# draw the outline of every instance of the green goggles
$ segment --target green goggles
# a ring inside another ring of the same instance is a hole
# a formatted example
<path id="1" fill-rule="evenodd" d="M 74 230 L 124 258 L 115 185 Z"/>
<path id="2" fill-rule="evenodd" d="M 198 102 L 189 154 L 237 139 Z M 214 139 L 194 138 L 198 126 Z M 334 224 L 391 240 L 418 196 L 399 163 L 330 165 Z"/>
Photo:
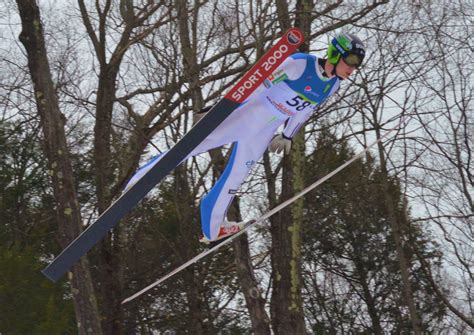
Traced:
<path id="1" fill-rule="evenodd" d="M 344 54 L 343 56 L 343 60 L 347 65 L 355 67 L 359 67 L 362 63 L 363 59 L 364 58 L 359 55 L 354 53 L 348 53 L 344 58 Z"/>

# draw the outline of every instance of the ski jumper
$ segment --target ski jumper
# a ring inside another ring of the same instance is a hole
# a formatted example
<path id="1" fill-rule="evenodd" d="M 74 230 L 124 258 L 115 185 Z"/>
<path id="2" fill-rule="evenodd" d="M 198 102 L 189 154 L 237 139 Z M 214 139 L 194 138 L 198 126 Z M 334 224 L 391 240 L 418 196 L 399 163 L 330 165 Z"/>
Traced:
<path id="1" fill-rule="evenodd" d="M 238 108 L 226 119 L 188 155 L 185 159 L 230 143 L 235 143 L 228 162 L 221 176 L 209 192 L 202 200 L 200 205 L 202 230 L 208 240 L 216 240 L 220 225 L 224 222 L 228 208 L 241 184 L 248 175 L 250 170 L 261 157 L 272 139 L 279 126 L 285 124 L 283 135 L 291 139 L 320 104 L 337 91 L 340 80 L 336 77 L 328 79 L 322 75 L 322 71 L 315 56 L 302 53 L 296 53 L 287 58 L 271 76 Z M 166 152 L 154 158 L 144 166 L 132 177 L 127 186 L 134 183 L 166 154 Z"/>

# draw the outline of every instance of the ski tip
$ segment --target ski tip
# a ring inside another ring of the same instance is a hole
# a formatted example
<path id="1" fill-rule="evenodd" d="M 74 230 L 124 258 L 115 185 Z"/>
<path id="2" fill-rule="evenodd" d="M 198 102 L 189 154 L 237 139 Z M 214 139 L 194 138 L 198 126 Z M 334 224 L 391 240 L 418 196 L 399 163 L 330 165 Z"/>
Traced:
<path id="1" fill-rule="evenodd" d="M 126 304 L 132 300 L 134 299 L 127 298 L 125 299 L 121 302 L 121 305 L 125 305 Z"/>

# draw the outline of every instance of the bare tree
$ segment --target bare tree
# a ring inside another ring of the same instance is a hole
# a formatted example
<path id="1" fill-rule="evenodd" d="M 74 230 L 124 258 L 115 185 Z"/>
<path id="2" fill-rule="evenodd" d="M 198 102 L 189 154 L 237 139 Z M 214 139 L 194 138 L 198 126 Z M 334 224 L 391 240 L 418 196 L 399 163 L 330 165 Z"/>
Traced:
<path id="1" fill-rule="evenodd" d="M 432 70 L 417 79 L 424 95 L 430 100 L 430 104 L 423 104 L 423 99 L 416 104 L 416 120 L 422 133 L 410 147 L 405 156 L 413 157 L 414 164 L 407 182 L 412 186 L 414 194 L 414 202 L 424 209 L 424 214 L 414 221 L 422 224 L 434 232 L 434 241 L 440 244 L 449 273 L 457 273 L 443 283 L 438 282 L 433 276 L 429 263 L 420 258 L 425 272 L 430 275 L 430 283 L 438 296 L 446 305 L 463 323 L 473 327 L 472 313 L 474 308 L 472 299 L 473 279 L 472 267 L 473 261 L 472 248 L 473 238 L 472 229 L 474 208 L 472 194 L 474 184 L 472 172 L 473 124 L 472 116 L 474 87 L 472 83 L 473 69 L 471 65 L 465 62 L 465 57 L 472 52 L 472 47 L 463 37 L 472 33 L 472 20 L 470 16 L 474 11 L 473 5 L 458 1 L 446 6 L 439 6 L 435 4 L 424 4 L 417 7 L 419 19 L 426 18 L 430 29 L 426 29 L 421 37 L 425 43 L 429 43 Z M 462 331 L 463 327 L 462 323 L 454 326 Z"/>
<path id="2" fill-rule="evenodd" d="M 383 93 L 373 89 L 371 78 L 366 78 L 365 90 L 368 101 L 363 104 L 373 113 L 378 109 L 382 114 L 378 115 L 374 114 L 370 117 L 369 126 L 381 129 L 382 123 L 383 108 L 387 103 L 396 107 L 402 115 L 407 115 L 411 125 L 398 135 L 392 143 L 384 146 L 379 145 L 379 160 L 388 177 L 391 173 L 403 178 L 405 182 L 405 194 L 408 204 L 418 205 L 421 198 L 428 217 L 413 221 L 409 219 L 408 205 L 404 204 L 405 212 L 402 216 L 392 216 L 391 220 L 397 243 L 400 270 L 407 269 L 411 256 L 403 245 L 413 245 L 413 251 L 418 256 L 424 273 L 434 292 L 439 295 L 449 309 L 467 324 L 472 322 L 442 294 L 443 290 L 432 285 L 435 281 L 427 268 L 429 262 L 420 258 L 422 256 L 418 249 L 420 241 L 413 240 L 408 231 L 413 226 L 420 227 L 419 222 L 429 222 L 431 217 L 437 223 L 454 220 L 458 228 L 463 226 L 462 222 L 468 222 L 471 210 L 469 197 L 462 196 L 469 193 L 469 173 L 465 173 L 469 168 L 470 146 L 465 128 L 469 123 L 465 110 L 469 109 L 471 90 L 468 84 L 472 70 L 462 65 L 462 61 L 453 61 L 454 50 L 468 50 L 468 46 L 457 39 L 456 33 L 448 33 L 453 20 L 459 20 L 462 4 L 453 4 L 449 8 L 425 3 L 407 7 L 408 16 L 396 19 L 397 27 L 387 27 L 389 31 L 397 30 L 398 39 L 392 43 L 394 49 L 379 58 L 385 63 L 379 65 L 387 73 L 400 73 L 397 78 L 379 73 L 379 87 L 383 87 Z M 421 332 L 421 311 L 416 309 L 416 297 L 411 288 L 413 274 L 402 272 L 403 276 L 405 300 L 409 309 L 414 332 Z M 441 214 L 444 201 L 450 202 L 454 193 L 448 195 L 439 190 L 450 188 L 448 180 L 456 180 L 460 197 L 455 200 L 456 204 L 450 214 Z M 376 35 L 381 43 L 376 45 L 378 50 L 391 50 L 382 46 L 388 45 L 393 34 L 387 35 L 380 29 Z M 461 239 L 451 240 L 452 250 L 463 250 L 462 243 L 471 243 Z M 408 52 L 415 48 L 422 57 L 415 57 Z M 405 91 L 393 96 L 397 86 Z M 386 203 L 397 205 L 393 200 L 386 198 Z M 446 230 L 440 229 L 440 236 L 445 236 Z M 458 264 L 468 265 L 465 259 Z M 426 25 L 426 17 L 430 18 L 430 24 Z M 420 127 L 426 133 L 421 136 Z M 447 161 L 450 168 L 444 168 Z M 398 65 L 392 62 L 396 58 Z M 463 73 L 455 77 L 454 73 Z M 422 29 L 411 29 L 418 26 Z"/>
<path id="3" fill-rule="evenodd" d="M 34 0 L 17 1 L 23 29 L 19 39 L 26 49 L 28 57 L 28 65 L 34 88 L 36 101 L 44 136 L 44 151 L 47 158 L 53 182 L 54 193 L 57 207 L 56 211 L 60 225 L 60 241 L 63 248 L 81 232 L 82 222 L 79 205 L 75 191 L 74 180 L 64 128 L 64 116 L 60 111 L 57 97 L 51 75 L 44 39 L 39 8 Z M 83 258 L 73 269 L 70 277 L 77 321 L 79 334 L 88 334 L 93 333 L 102 334 L 98 309 L 87 259 Z"/>

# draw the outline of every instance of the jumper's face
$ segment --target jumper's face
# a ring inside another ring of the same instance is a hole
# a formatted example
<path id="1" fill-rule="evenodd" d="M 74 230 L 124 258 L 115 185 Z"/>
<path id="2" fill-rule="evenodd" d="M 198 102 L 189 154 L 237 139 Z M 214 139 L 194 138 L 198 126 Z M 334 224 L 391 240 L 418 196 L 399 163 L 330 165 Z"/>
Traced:
<path id="1" fill-rule="evenodd" d="M 341 59 L 336 66 L 336 72 L 337 76 L 342 77 L 340 78 L 346 79 L 352 74 L 357 67 L 355 66 L 348 65 L 344 60 L 342 57 Z"/>

